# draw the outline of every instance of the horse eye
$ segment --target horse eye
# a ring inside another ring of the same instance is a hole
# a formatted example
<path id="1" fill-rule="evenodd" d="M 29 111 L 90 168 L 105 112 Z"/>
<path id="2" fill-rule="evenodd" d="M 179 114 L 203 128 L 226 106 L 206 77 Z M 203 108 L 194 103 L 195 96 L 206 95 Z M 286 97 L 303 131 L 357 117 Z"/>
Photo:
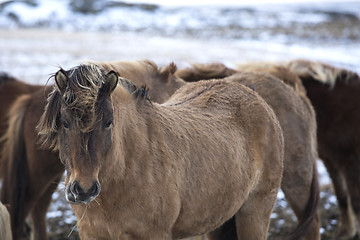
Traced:
<path id="1" fill-rule="evenodd" d="M 62 121 L 62 123 L 64 127 L 64 128 L 68 129 L 69 127 L 69 125 L 66 121 Z"/>
<path id="2" fill-rule="evenodd" d="M 108 128 L 112 125 L 113 121 L 114 120 L 110 120 L 106 122 L 105 127 L 106 128 Z"/>

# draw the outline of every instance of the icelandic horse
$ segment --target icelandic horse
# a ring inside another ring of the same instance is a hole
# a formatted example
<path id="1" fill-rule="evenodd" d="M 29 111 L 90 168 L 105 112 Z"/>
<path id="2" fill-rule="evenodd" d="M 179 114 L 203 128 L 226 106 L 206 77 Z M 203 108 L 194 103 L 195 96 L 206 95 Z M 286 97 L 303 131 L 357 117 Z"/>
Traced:
<path id="1" fill-rule="evenodd" d="M 7 151 L 9 148 L 5 134 L 10 128 L 8 121 L 9 118 L 15 119 L 11 112 L 11 107 L 18 99 L 27 94 L 38 92 L 40 97 L 45 86 L 28 84 L 18 80 L 3 72 L 0 76 L 0 133 L 1 135 L 0 148 L 0 177 L 2 180 L 1 195 L 0 193 L 1 201 L 9 209 L 13 239 L 21 239 L 23 235 L 23 228 L 25 224 L 25 219 L 30 213 L 34 239 L 46 239 L 46 212 L 51 201 L 51 196 L 57 185 L 60 179 L 56 181 L 51 178 L 43 182 L 42 171 L 39 176 L 37 161 L 28 161 L 25 154 L 25 149 L 27 146 L 23 145 L 24 141 L 23 136 L 25 135 L 17 136 L 13 135 L 9 136 L 10 141 L 17 144 L 13 147 L 16 159 L 13 161 L 8 161 Z M 65 168 L 61 165 L 46 165 L 48 158 L 45 157 L 41 166 L 46 174 L 47 168 L 52 169 L 58 167 L 57 171 L 63 172 Z M 16 130 L 19 125 L 12 128 Z M 28 144 L 34 144 L 35 140 Z M 29 173 L 29 169 L 35 171 L 30 171 L 33 175 Z M 41 111 L 37 113 L 41 116 Z"/>
<path id="2" fill-rule="evenodd" d="M 46 99 L 53 87 L 27 84 L 5 74 L 0 74 L 0 131 L 2 138 L 0 142 L 2 151 L 0 155 L 0 172 L 3 182 L 1 190 L 1 201 L 8 206 L 11 218 L 13 240 L 22 239 L 26 217 L 30 214 L 32 225 L 32 239 L 47 240 L 46 225 L 46 213 L 51 201 L 51 197 L 61 179 L 64 172 L 64 165 L 60 162 L 58 154 L 48 149 L 43 149 L 39 146 L 36 127 L 45 107 Z M 151 61 L 144 60 L 131 62 L 125 61 L 99 63 L 106 69 L 113 69 L 122 73 L 124 77 L 129 77 L 140 85 L 146 84 L 150 89 L 151 98 L 157 102 L 163 102 L 184 83 L 172 75 L 177 69 L 173 63 L 166 67 L 160 69 Z"/>
<path id="3" fill-rule="evenodd" d="M 296 74 L 300 77 L 317 115 L 319 156 L 324 163 L 332 180 L 338 203 L 339 219 L 337 234 L 337 239 L 352 239 L 359 231 L 356 227 L 356 221 L 360 222 L 360 180 L 359 176 L 360 170 L 360 104 L 358 100 L 360 92 L 360 78 L 357 73 L 344 69 L 335 67 L 319 62 L 303 60 L 294 60 L 284 64 L 288 69 Z"/>
<path id="4" fill-rule="evenodd" d="M 273 109 L 279 121 L 283 131 L 285 146 L 284 168 L 283 179 L 281 187 L 289 204 L 293 210 L 298 219 L 298 225 L 291 233 L 286 236 L 289 239 L 298 239 L 302 238 L 311 240 L 320 239 L 320 221 L 317 211 L 319 199 L 319 187 L 317 174 L 316 161 L 318 157 L 317 151 L 316 124 L 315 114 L 310 102 L 307 97 L 300 79 L 294 74 L 284 67 L 252 63 L 239 66 L 238 71 L 243 72 L 244 77 L 238 82 L 255 90 Z M 190 68 L 181 69 L 175 72 L 176 76 L 190 82 L 198 81 L 202 79 L 222 78 L 225 73 L 232 74 L 236 71 L 219 63 L 212 63 L 208 64 L 195 64 Z M 210 235 L 210 239 L 237 239 L 234 229 L 234 224 L 233 219 Z"/>
<path id="5" fill-rule="evenodd" d="M 177 90 L 171 98 L 163 104 L 151 103 L 146 88 L 139 88 L 128 79 L 120 78 L 115 71 L 106 72 L 101 66 L 93 64 L 83 64 L 66 71 L 61 68 L 54 76 L 55 84 L 38 127 L 43 144 L 54 148 L 67 169 L 65 194 L 78 219 L 79 234 L 82 239 L 178 239 L 206 233 L 216 228 L 235 215 L 238 238 L 243 239 L 266 239 L 270 219 L 282 178 L 283 160 L 283 138 L 280 126 L 273 111 L 255 91 L 235 81 L 243 76 L 235 75 L 222 80 L 205 81 L 187 84 Z"/>

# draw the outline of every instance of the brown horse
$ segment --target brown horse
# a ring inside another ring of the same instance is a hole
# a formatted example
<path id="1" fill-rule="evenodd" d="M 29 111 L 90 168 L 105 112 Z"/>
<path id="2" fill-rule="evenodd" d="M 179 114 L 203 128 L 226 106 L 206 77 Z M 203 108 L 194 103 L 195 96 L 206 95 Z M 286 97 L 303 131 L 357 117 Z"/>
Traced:
<path id="1" fill-rule="evenodd" d="M 39 237 L 46 233 L 46 223 L 45 218 L 46 212 L 51 200 L 51 195 L 55 189 L 49 187 L 50 183 L 46 183 L 42 182 L 42 178 L 37 176 L 39 172 L 35 172 L 31 175 L 28 174 L 28 167 L 32 167 L 33 162 L 28 163 L 25 154 L 25 148 L 34 143 L 28 143 L 25 147 L 22 135 L 17 138 L 10 138 L 17 142 L 13 147 L 15 160 L 10 162 L 6 160 L 7 156 L 6 149 L 10 150 L 9 146 L 4 137 L 0 143 L 3 150 L 0 154 L 0 175 L 3 182 L 1 192 L 1 201 L 9 207 L 13 235 L 13 239 L 21 239 L 23 232 L 23 228 L 26 216 L 30 213 L 33 227 L 33 236 L 37 239 L 46 239 L 46 234 L 44 238 Z M 1 135 L 5 134 L 5 130 L 9 130 L 7 119 L 12 115 L 10 108 L 17 100 L 22 95 L 38 91 L 41 97 L 43 86 L 27 84 L 5 74 L 0 74 L 0 131 Z M 49 165 L 41 165 L 46 173 L 45 167 Z M 60 171 L 63 171 L 63 166 L 60 165 Z M 44 163 L 46 163 L 47 158 L 44 158 Z M 37 113 L 41 116 L 41 111 Z M 52 165 L 50 169 L 56 167 Z M 35 185 L 33 183 L 36 178 Z M 22 116 L 17 116 L 18 119 Z"/>
<path id="2" fill-rule="evenodd" d="M 37 240 L 46 239 L 46 214 L 53 193 L 56 189 L 64 171 L 64 167 L 59 160 L 57 153 L 39 147 L 35 128 L 45 107 L 46 99 L 51 87 L 29 85 L 3 74 L 0 78 L 0 95 L 1 111 L 0 132 L 4 135 L 2 143 L 6 146 L 1 146 L 3 152 L 0 160 L 3 183 L 1 191 L 1 200 L 9 206 L 12 223 L 13 239 L 21 239 L 23 232 L 23 227 L 27 216 L 30 212 L 33 226 L 32 237 Z M 176 68 L 175 64 L 159 69 L 152 61 L 135 61 L 133 62 L 114 62 L 100 63 L 106 68 L 110 68 L 121 72 L 123 77 L 130 77 L 140 85 L 145 84 L 151 88 L 149 95 L 158 102 L 162 102 L 184 83 L 172 75 Z M 9 124 L 6 120 L 5 116 L 9 116 Z"/>
<path id="3" fill-rule="evenodd" d="M 11 230 L 10 223 L 10 217 L 8 212 L 5 206 L 0 202 L 0 239 L 3 240 L 12 240 Z"/>
<path id="4" fill-rule="evenodd" d="M 66 182 L 66 196 L 79 220 L 78 225 L 81 239 L 177 239 L 205 233 L 214 229 L 235 215 L 239 239 L 266 239 L 270 217 L 276 198 L 282 175 L 283 141 L 281 129 L 271 108 L 254 91 L 234 81 L 243 76 L 235 76 L 229 79 L 188 84 L 179 89 L 167 102 L 161 105 L 148 101 L 146 89 L 137 87 L 128 80 L 120 79 L 114 71 L 107 73 L 100 67 L 92 64 L 79 66 L 67 71 L 59 70 L 55 76 L 55 88 L 49 98 L 48 103 L 39 125 L 40 133 L 45 144 L 59 150 L 60 159 L 65 163 L 67 171 Z"/>
<path id="5" fill-rule="evenodd" d="M 318 128 L 319 156 L 323 161 L 331 177 L 337 198 L 339 211 L 338 239 L 351 239 L 359 232 L 356 228 L 356 220 L 360 221 L 360 180 L 359 176 L 360 170 L 360 129 L 359 125 L 360 119 L 360 105 L 358 98 L 360 91 L 360 78 L 358 74 L 344 69 L 334 67 L 318 62 L 313 62 L 301 60 L 288 62 L 287 67 L 301 78 L 313 106 L 316 112 Z"/>
<path id="6" fill-rule="evenodd" d="M 254 76 L 252 77 L 243 77 L 239 82 L 255 90 L 273 109 L 279 121 L 283 131 L 285 146 L 284 171 L 283 179 L 281 187 L 284 192 L 286 198 L 298 219 L 299 223 L 297 227 L 288 238 L 298 239 L 305 236 L 305 239 L 320 239 L 320 225 L 319 218 L 317 214 L 317 208 L 319 197 L 319 191 L 316 167 L 317 152 L 316 125 L 315 113 L 306 95 L 300 79 L 293 73 L 288 70 L 284 67 L 277 67 L 268 65 L 251 63 L 241 66 L 240 71 L 250 71 L 255 73 L 243 73 L 244 76 Z M 224 72 L 235 72 L 231 69 L 225 70 L 226 66 L 219 64 L 197 64 L 190 68 L 184 69 L 175 73 L 176 76 L 183 78 L 187 81 L 189 75 L 192 82 L 208 77 L 215 78 L 222 77 Z M 212 239 L 221 239 L 226 234 L 226 239 L 232 238 L 236 240 L 236 236 L 231 236 L 231 222 L 213 234 Z M 261 73 L 270 73 L 270 75 Z"/>

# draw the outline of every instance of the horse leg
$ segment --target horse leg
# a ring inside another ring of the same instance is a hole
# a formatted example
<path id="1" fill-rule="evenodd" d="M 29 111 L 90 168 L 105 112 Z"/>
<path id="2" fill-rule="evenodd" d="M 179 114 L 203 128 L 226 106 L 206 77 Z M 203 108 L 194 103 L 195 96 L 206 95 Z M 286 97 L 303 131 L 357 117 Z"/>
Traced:
<path id="1" fill-rule="evenodd" d="M 32 228 L 32 234 L 31 239 L 35 240 L 46 240 L 47 238 L 46 227 L 46 215 L 47 211 L 52 199 L 52 195 L 57 188 L 58 184 L 61 180 L 61 176 L 54 180 L 45 191 L 35 205 L 31 212 Z"/>
<path id="2" fill-rule="evenodd" d="M 309 164 L 304 167 L 302 166 L 289 168 L 285 168 L 281 187 L 290 206 L 294 212 L 298 220 L 298 227 L 292 232 L 291 237 L 297 239 L 293 236 L 305 236 L 304 239 L 311 240 L 315 240 L 320 239 L 320 220 L 317 211 L 317 207 L 319 199 L 319 188 L 318 184 L 316 163 L 314 159 L 314 162 Z M 308 233 L 304 232 L 304 228 L 308 229 Z M 297 161 L 302 163 L 310 161 Z M 312 166 L 310 170 L 308 166 Z M 295 163 L 296 161 L 291 161 Z"/>
<path id="3" fill-rule="evenodd" d="M 360 171 L 360 165 L 358 159 L 354 158 L 356 159 L 348 159 L 348 160 L 347 164 L 344 164 L 343 169 L 344 176 L 346 180 L 347 187 L 350 191 L 348 192 L 350 196 L 350 204 L 347 206 L 350 208 L 352 207 L 353 212 L 359 223 L 360 221 L 360 187 L 359 189 L 360 183 L 359 173 Z M 356 234 L 357 230 L 354 225 L 354 235 Z M 354 220 L 352 223 L 355 225 Z M 351 212 L 351 209 L 348 211 Z"/>
<path id="4" fill-rule="evenodd" d="M 239 210 L 235 215 L 235 218 L 237 237 L 238 240 L 262 240 L 267 239 L 267 235 L 270 222 L 270 215 L 273 210 L 277 197 L 277 190 L 270 190 L 266 188 L 266 184 L 264 182 L 262 189 L 250 193 L 249 197 Z"/>
<path id="5" fill-rule="evenodd" d="M 350 239 L 354 237 L 356 233 L 355 217 L 352 209 L 350 197 L 346 183 L 346 179 L 344 178 L 344 174 L 340 170 L 334 162 L 334 159 L 330 158 L 323 158 L 323 161 L 332 180 L 333 185 L 337 199 L 339 212 L 339 218 L 337 234 L 337 239 Z M 350 171 L 354 171 L 353 169 Z"/>
<path id="6" fill-rule="evenodd" d="M 237 240 L 236 229 L 235 221 L 235 217 L 233 217 L 230 219 L 221 226 L 215 230 L 207 234 L 207 239 L 210 240 Z"/>

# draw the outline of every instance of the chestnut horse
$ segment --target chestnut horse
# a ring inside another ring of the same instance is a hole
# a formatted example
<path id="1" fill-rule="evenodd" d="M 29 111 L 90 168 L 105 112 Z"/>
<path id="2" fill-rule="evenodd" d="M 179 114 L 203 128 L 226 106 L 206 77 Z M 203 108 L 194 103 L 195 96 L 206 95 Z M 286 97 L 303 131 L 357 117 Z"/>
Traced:
<path id="1" fill-rule="evenodd" d="M 0 202 L 0 239 L 3 240 L 12 240 L 11 230 L 10 223 L 10 216 L 8 212 L 6 207 Z"/>
<path id="2" fill-rule="evenodd" d="M 339 220 L 338 235 L 337 239 L 351 239 L 359 232 L 356 228 L 356 218 L 359 223 L 360 217 L 360 180 L 359 176 L 360 170 L 360 129 L 359 125 L 360 119 L 360 104 L 358 100 L 360 92 L 360 78 L 358 74 L 344 69 L 334 67 L 318 62 L 314 62 L 302 60 L 295 60 L 286 64 L 290 70 L 299 75 L 316 112 L 318 127 L 319 156 L 323 161 L 331 177 L 337 198 L 339 211 Z"/>
<path id="3" fill-rule="evenodd" d="M 17 139 L 16 136 L 10 138 L 17 142 L 13 149 L 15 153 L 16 160 L 12 161 L 5 161 L 6 149 L 9 149 L 4 136 L 0 142 L 0 149 L 4 150 L 0 154 L 0 176 L 2 180 L 1 196 L 1 200 L 9 209 L 11 220 L 11 224 L 13 235 L 13 239 L 22 239 L 24 222 L 26 217 L 30 212 L 32 221 L 34 235 L 35 239 L 46 239 L 46 224 L 45 218 L 46 212 L 51 200 L 51 195 L 55 189 L 51 185 L 50 180 L 43 181 L 41 177 L 37 176 L 39 172 L 37 167 L 30 169 L 33 174 L 29 174 L 28 166 L 31 168 L 36 161 L 28 163 L 25 154 L 25 145 L 22 145 L 24 141 L 21 134 Z M 0 132 L 1 136 L 9 129 L 7 119 L 11 114 L 10 108 L 17 100 L 22 95 L 35 92 L 40 91 L 38 95 L 42 96 L 42 92 L 43 86 L 27 84 L 7 75 L 3 72 L 0 76 Z M 61 173 L 65 167 L 59 165 L 51 165 L 50 169 L 58 167 Z M 39 169 L 44 169 L 44 173 L 49 170 L 44 168 L 49 165 L 41 165 Z M 42 162 L 47 163 L 47 156 Z M 34 144 L 35 140 L 26 145 Z M 41 111 L 37 113 L 41 116 Z M 56 187 L 58 180 L 54 186 Z M 45 237 L 41 237 L 44 233 Z"/>
<path id="4" fill-rule="evenodd" d="M 253 89 L 271 106 L 275 113 L 283 130 L 285 146 L 284 171 L 283 179 L 281 187 L 288 202 L 299 220 L 298 227 L 287 237 L 291 239 L 298 239 L 302 237 L 305 239 L 320 239 L 320 226 L 319 217 L 317 213 L 317 207 L 319 199 L 319 191 L 316 166 L 317 153 L 316 124 L 315 113 L 306 95 L 300 79 L 293 73 L 288 70 L 284 67 L 277 67 L 268 65 L 251 63 L 241 66 L 240 71 L 251 71 L 251 74 L 244 72 L 243 75 L 248 77 L 243 77 L 239 82 Z M 176 76 L 192 82 L 210 78 L 220 78 L 224 76 L 224 72 L 231 74 L 236 70 L 230 69 L 219 63 L 213 63 L 211 64 L 196 64 L 191 68 L 182 69 L 175 72 Z M 211 239 L 237 239 L 234 231 L 233 222 L 229 221 L 223 228 L 217 230 L 213 235 Z M 270 73 L 270 75 L 263 73 Z"/>
<path id="5" fill-rule="evenodd" d="M 0 160 L 1 177 L 3 181 L 1 192 L 1 200 L 9 207 L 12 223 L 13 239 L 21 239 L 26 216 L 31 213 L 32 225 L 32 239 L 46 240 L 46 212 L 51 201 L 51 197 L 57 186 L 64 172 L 64 167 L 58 158 L 58 154 L 46 149 L 41 149 L 37 142 L 37 134 L 35 130 L 46 103 L 46 98 L 52 88 L 27 84 L 10 77 L 4 73 L 0 77 L 0 116 L 1 134 L 4 135 L 1 145 L 2 151 Z M 155 101 L 162 102 L 184 83 L 173 75 L 176 69 L 175 63 L 160 69 L 152 62 L 146 61 L 122 62 L 111 62 L 99 63 L 106 68 L 110 68 L 120 72 L 126 77 L 131 77 L 138 85 L 145 84 L 151 88 L 150 94 Z M 10 118 L 8 124 L 6 115 Z"/>
<path id="6" fill-rule="evenodd" d="M 78 66 L 67 71 L 60 69 L 55 76 L 55 87 L 49 98 L 47 106 L 38 127 L 45 145 L 54 146 L 67 169 L 65 194 L 78 219 L 79 232 L 81 239 L 178 239 L 206 233 L 216 228 L 235 215 L 237 231 L 240 239 L 266 239 L 270 218 L 282 177 L 283 139 L 280 126 L 272 110 L 257 93 L 233 80 L 243 76 L 234 76 L 228 79 L 187 84 L 181 88 L 164 104 L 151 103 L 148 99 L 146 89 L 137 87 L 128 80 L 121 79 L 113 70 L 107 73 L 98 65 L 91 64 Z"/>

